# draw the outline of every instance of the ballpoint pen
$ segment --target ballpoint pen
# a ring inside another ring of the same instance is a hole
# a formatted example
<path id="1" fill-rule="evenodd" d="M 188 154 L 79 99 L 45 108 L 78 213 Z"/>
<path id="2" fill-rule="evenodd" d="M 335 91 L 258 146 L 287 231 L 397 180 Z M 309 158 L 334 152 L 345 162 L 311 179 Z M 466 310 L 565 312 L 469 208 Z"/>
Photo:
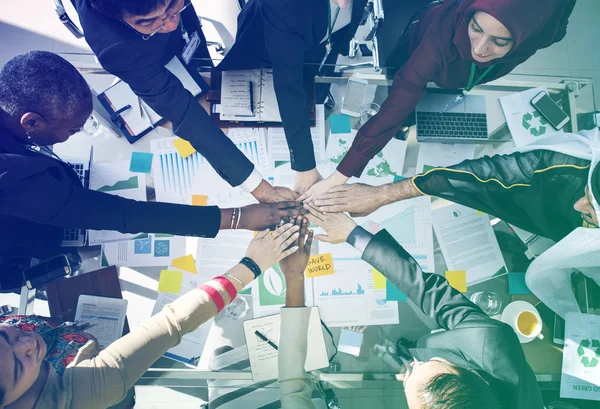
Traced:
<path id="1" fill-rule="evenodd" d="M 148 113 L 142 103 L 142 101 L 140 97 L 138 97 L 138 102 L 140 110 L 140 115 L 141 117 L 145 117 L 151 128 L 154 129 L 154 126 L 152 122 Z"/>
<path id="2" fill-rule="evenodd" d="M 264 341 L 269 345 L 276 350 L 278 350 L 278 346 L 271 341 L 263 334 L 257 330 L 255 330 L 255 335 L 259 338 Z"/>
<path id="3" fill-rule="evenodd" d="M 253 96 L 254 92 L 253 87 L 254 89 L 253 82 L 251 81 L 249 81 L 249 87 L 250 105 L 251 115 L 254 115 L 254 101 Z"/>

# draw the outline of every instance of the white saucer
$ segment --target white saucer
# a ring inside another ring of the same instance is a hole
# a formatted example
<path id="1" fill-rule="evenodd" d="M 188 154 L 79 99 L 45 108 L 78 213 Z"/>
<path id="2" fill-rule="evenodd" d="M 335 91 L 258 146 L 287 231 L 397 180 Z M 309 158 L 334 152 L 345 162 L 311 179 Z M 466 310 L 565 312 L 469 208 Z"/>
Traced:
<path id="1" fill-rule="evenodd" d="M 536 315 L 536 316 L 541 323 L 541 318 L 536 308 L 531 304 L 525 301 L 520 300 L 514 301 L 507 305 L 502 314 L 501 321 L 506 323 L 512 327 L 521 343 L 527 343 L 532 341 L 538 337 L 526 337 L 519 333 L 514 327 L 514 321 L 517 315 L 521 312 L 525 311 L 529 311 Z"/>

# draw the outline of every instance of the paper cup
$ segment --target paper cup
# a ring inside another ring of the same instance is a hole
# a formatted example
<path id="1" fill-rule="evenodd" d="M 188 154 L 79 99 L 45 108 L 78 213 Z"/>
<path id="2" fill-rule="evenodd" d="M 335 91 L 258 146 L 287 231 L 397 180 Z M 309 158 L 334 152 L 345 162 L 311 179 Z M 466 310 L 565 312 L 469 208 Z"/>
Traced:
<path id="1" fill-rule="evenodd" d="M 541 333 L 543 326 L 542 320 L 536 308 L 530 303 L 523 301 L 515 301 L 507 305 L 502 314 L 502 321 L 508 324 L 512 327 L 521 343 L 527 343 L 537 338 L 543 339 L 543 335 Z"/>

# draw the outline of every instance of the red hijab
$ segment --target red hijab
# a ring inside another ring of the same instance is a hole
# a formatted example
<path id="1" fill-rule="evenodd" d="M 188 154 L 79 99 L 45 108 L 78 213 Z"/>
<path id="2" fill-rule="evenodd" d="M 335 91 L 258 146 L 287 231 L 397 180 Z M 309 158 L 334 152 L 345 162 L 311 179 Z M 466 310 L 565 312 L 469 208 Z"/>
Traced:
<path id="1" fill-rule="evenodd" d="M 481 67 L 498 64 L 508 64 L 514 66 L 528 59 L 538 50 L 559 41 L 565 36 L 568 19 L 575 5 L 575 0 L 447 0 L 444 4 L 436 8 L 434 12 L 437 16 L 437 23 L 431 22 L 439 28 L 439 39 L 450 38 L 461 58 L 475 62 Z M 470 41 L 468 35 L 468 25 L 475 11 L 482 11 L 488 13 L 502 23 L 510 32 L 514 41 L 512 49 L 506 56 L 486 63 L 478 63 L 472 59 Z"/>

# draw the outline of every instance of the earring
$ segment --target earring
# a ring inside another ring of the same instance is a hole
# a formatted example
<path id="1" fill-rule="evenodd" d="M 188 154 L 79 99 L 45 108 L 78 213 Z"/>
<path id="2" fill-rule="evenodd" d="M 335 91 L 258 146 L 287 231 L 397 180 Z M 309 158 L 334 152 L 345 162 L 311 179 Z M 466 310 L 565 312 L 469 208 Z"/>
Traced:
<path id="1" fill-rule="evenodd" d="M 30 133 L 26 131 L 26 135 L 28 140 L 31 141 L 32 139 L 31 135 L 29 134 Z"/>

